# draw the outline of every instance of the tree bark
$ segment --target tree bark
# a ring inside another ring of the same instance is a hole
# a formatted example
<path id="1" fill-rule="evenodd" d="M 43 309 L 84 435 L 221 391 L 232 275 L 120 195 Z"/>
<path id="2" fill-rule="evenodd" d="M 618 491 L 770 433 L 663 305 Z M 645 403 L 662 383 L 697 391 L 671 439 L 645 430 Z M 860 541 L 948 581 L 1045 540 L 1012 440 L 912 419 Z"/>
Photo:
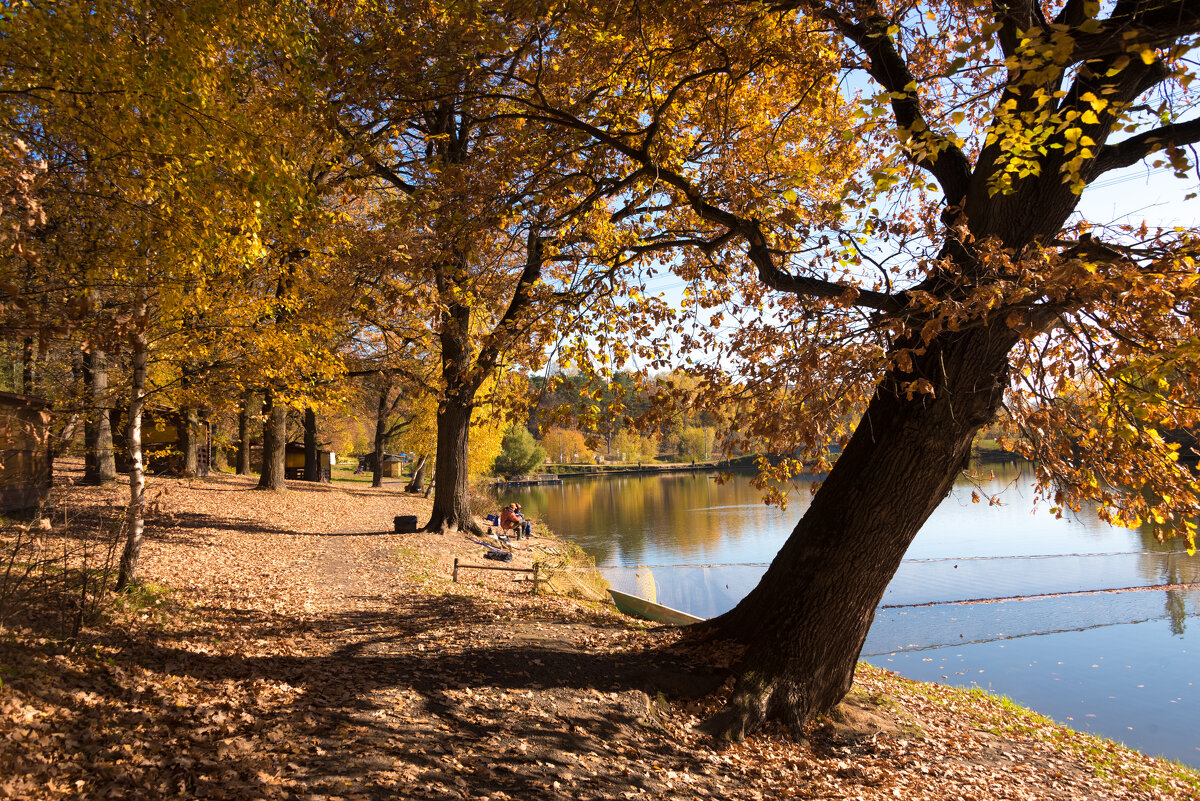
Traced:
<path id="1" fill-rule="evenodd" d="M 708 723 L 715 734 L 736 741 L 770 717 L 780 717 L 796 731 L 812 718 L 833 708 L 850 688 L 859 654 L 882 595 L 913 538 L 950 489 L 967 459 L 974 434 L 995 415 L 1007 384 L 1008 354 L 1017 339 L 1003 324 L 943 335 L 933 341 L 909 373 L 890 372 L 881 383 L 851 439 L 809 507 L 755 589 L 737 607 L 709 624 L 724 636 L 747 644 L 736 690 L 727 708 Z M 903 387 L 920 376 L 937 388 L 936 394 L 905 394 Z"/>
<path id="2" fill-rule="evenodd" d="M 405 487 L 405 492 L 422 492 L 424 484 L 425 470 L 428 458 L 427 454 L 421 454 L 418 459 L 413 469 L 413 473 L 409 483 Z"/>
<path id="3" fill-rule="evenodd" d="M 82 359 L 85 394 L 85 483 L 100 484 L 115 480 L 117 475 L 113 445 L 108 388 L 108 371 L 106 354 L 98 349 L 83 352 Z"/>
<path id="4" fill-rule="evenodd" d="M 469 344 L 471 308 L 454 304 L 443 315 L 440 339 L 446 397 L 439 406 L 437 414 L 437 445 L 434 474 L 434 494 L 432 516 L 424 530 L 441 533 L 456 531 L 482 533 L 482 529 L 475 521 L 470 509 L 468 485 L 468 460 L 470 419 L 478 384 L 470 378 L 471 356 Z"/>
<path id="5" fill-rule="evenodd" d="M 286 407 L 276 401 L 273 390 L 266 390 L 263 402 L 263 428 L 262 469 L 258 489 L 286 490 L 285 473 L 286 445 Z"/>
<path id="6" fill-rule="evenodd" d="M 435 459 L 433 508 L 431 519 L 425 530 L 436 532 L 461 531 L 478 533 L 480 528 L 474 521 L 469 502 L 468 469 L 469 430 L 472 406 L 458 398 L 450 398 L 440 407 L 437 417 L 437 450 Z"/>
<path id="7" fill-rule="evenodd" d="M 29 395 L 35 394 L 36 386 L 36 373 L 35 369 L 36 357 L 35 340 L 32 336 L 28 336 L 23 339 L 22 352 L 22 393 Z"/>
<path id="8" fill-rule="evenodd" d="M 391 409 L 389 401 L 389 396 L 392 386 L 392 381 L 380 375 L 381 382 L 377 405 L 373 439 L 374 457 L 372 480 L 372 487 L 382 487 L 384 447 L 385 448 L 388 415 Z"/>
<path id="9" fill-rule="evenodd" d="M 304 418 L 304 437 L 305 457 L 304 480 L 311 482 L 319 482 L 321 478 L 321 466 L 318 462 L 317 425 L 315 411 L 311 408 L 306 408 Z"/>
<path id="10" fill-rule="evenodd" d="M 198 442 L 199 416 L 194 408 L 188 407 L 179 411 L 180 435 L 182 452 L 182 469 L 183 475 L 191 477 L 197 476 L 199 471 Z"/>
<path id="11" fill-rule="evenodd" d="M 126 436 L 131 464 L 129 476 L 130 502 L 127 511 L 127 538 L 120 561 L 116 586 L 117 591 L 123 590 L 136 578 L 138 562 L 144 534 L 144 504 L 145 476 L 142 447 L 142 427 L 147 369 L 146 301 L 142 296 L 134 312 L 139 327 L 132 338 L 131 356 L 132 360 L 132 376 L 128 427 Z"/>
<path id="12" fill-rule="evenodd" d="M 238 441 L 236 457 L 236 475 L 251 475 L 250 460 L 250 405 L 254 395 L 248 390 L 243 396 L 238 408 Z"/>

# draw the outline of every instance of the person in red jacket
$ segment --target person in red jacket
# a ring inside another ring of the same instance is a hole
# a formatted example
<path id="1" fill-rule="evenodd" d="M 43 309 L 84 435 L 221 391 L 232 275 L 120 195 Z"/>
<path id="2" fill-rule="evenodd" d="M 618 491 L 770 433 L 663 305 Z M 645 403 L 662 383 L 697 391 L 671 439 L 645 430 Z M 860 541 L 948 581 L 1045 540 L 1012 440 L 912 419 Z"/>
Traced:
<path id="1" fill-rule="evenodd" d="M 502 509 L 500 517 L 500 525 L 502 530 L 507 531 L 511 529 L 517 531 L 518 537 L 525 536 L 531 536 L 531 526 L 528 521 L 525 521 L 521 512 L 521 506 L 517 503 L 512 503 Z"/>

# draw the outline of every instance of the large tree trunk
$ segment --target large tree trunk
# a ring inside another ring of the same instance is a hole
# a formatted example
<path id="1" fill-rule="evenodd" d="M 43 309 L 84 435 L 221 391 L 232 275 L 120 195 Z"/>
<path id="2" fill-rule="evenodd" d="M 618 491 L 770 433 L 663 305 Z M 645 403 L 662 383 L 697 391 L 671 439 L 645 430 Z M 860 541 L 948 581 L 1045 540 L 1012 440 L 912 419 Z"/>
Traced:
<path id="1" fill-rule="evenodd" d="M 317 427 L 315 412 L 312 408 L 306 408 L 304 418 L 304 437 L 305 457 L 304 480 L 311 482 L 319 482 L 321 478 L 321 466 L 318 462 Z"/>
<path id="2" fill-rule="evenodd" d="M 429 457 L 425 454 L 421 454 L 415 463 L 410 481 L 405 487 L 405 492 L 421 492 L 424 486 L 425 468 Z"/>
<path id="3" fill-rule="evenodd" d="M 456 398 L 450 398 L 440 407 L 437 417 L 437 446 L 434 475 L 434 497 L 432 515 L 426 530 L 440 532 L 459 530 L 478 533 L 480 527 L 475 522 L 470 509 L 467 460 L 468 456 L 471 406 Z"/>
<path id="4" fill-rule="evenodd" d="M 263 431 L 262 468 L 258 489 L 286 490 L 285 473 L 286 445 L 286 407 L 276 401 L 273 390 L 269 390 L 264 394 L 263 409 Z"/>
<path id="5" fill-rule="evenodd" d="M 433 510 L 426 531 L 443 533 L 456 530 L 480 534 L 483 530 L 475 521 L 469 505 L 468 476 L 468 458 L 470 419 L 478 384 L 471 377 L 471 357 L 469 340 L 471 308 L 455 304 L 442 315 L 440 341 L 446 397 L 439 406 L 437 416 L 437 447 L 435 459 Z"/>
<path id="6" fill-rule="evenodd" d="M 236 474 L 241 475 L 251 475 L 250 458 L 250 406 L 254 395 L 250 392 L 246 392 L 241 401 L 238 408 L 238 441 L 236 457 Z"/>
<path id="7" fill-rule="evenodd" d="M 145 328 L 146 306 L 143 298 L 135 312 L 135 318 L 139 326 L 132 343 L 132 376 L 127 437 L 131 467 L 129 475 L 130 501 L 127 511 L 127 537 L 119 565 L 116 589 L 121 591 L 136 578 L 138 562 L 144 534 L 144 503 L 145 477 L 141 437 L 147 369 L 147 338 Z"/>
<path id="8" fill-rule="evenodd" d="M 108 371 L 106 354 L 98 349 L 83 352 L 82 358 L 85 393 L 85 483 L 100 484 L 115 480 L 117 475 L 113 445 L 110 412 L 110 402 L 108 398 Z"/>
<path id="9" fill-rule="evenodd" d="M 967 459 L 974 434 L 994 417 L 1007 383 L 1007 355 L 1016 338 L 1003 324 L 940 336 L 916 362 L 912 373 L 889 373 L 879 387 L 849 443 L 810 506 L 758 585 L 737 607 L 711 623 L 723 635 L 747 644 L 735 693 L 725 711 L 710 722 L 716 734 L 736 740 L 771 716 L 781 718 L 795 729 L 835 706 L 850 688 L 860 650 L 885 589 L 916 533 L 950 490 Z M 937 393 L 906 396 L 903 387 L 920 376 L 930 381 Z"/>

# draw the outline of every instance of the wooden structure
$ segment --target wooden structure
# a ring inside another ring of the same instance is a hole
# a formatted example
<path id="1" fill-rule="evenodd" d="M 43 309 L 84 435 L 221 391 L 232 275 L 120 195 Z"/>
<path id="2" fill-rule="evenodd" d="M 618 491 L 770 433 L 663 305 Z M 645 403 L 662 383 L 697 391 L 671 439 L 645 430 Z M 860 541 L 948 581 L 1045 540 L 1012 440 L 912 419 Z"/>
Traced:
<path id="1" fill-rule="evenodd" d="M 475 565 L 460 563 L 456 557 L 453 564 L 452 577 L 453 582 L 458 583 L 458 574 L 461 569 L 485 570 L 520 573 L 527 573 L 531 575 L 531 594 L 538 595 L 540 565 L 536 562 L 532 568 L 525 568 L 487 565 Z"/>
<path id="2" fill-rule="evenodd" d="M 382 460 L 382 476 L 396 478 L 402 475 L 404 460 L 400 455 L 384 452 Z M 366 472 L 375 472 L 376 454 L 373 452 L 358 456 L 359 469 Z"/>
<path id="3" fill-rule="evenodd" d="M 285 448 L 285 479 L 292 480 L 303 480 L 305 476 L 306 458 L 305 446 L 301 443 L 288 443 Z M 319 468 L 318 480 L 323 483 L 329 483 L 331 479 L 331 466 L 330 451 L 317 449 L 317 460 Z"/>
<path id="4" fill-rule="evenodd" d="M 48 401 L 30 396 L 0 392 L 0 510 L 9 511 L 35 507 L 45 499 L 52 482 L 52 459 L 49 430 L 51 418 L 51 405 Z"/>
<path id="5" fill-rule="evenodd" d="M 562 479 L 559 475 L 553 474 L 535 474 L 531 475 L 518 475 L 506 480 L 500 480 L 496 481 L 494 486 L 498 488 L 518 486 L 543 485 L 554 485 L 563 484 Z"/>
<path id="6" fill-rule="evenodd" d="M 183 413 L 170 407 L 147 404 L 143 411 L 141 434 L 144 464 L 147 472 L 158 474 L 185 475 L 184 443 L 181 436 L 184 426 Z M 198 410 L 192 433 L 196 440 L 196 476 L 207 476 L 211 468 L 212 440 L 211 426 L 205 410 Z M 125 434 L 127 422 L 126 409 L 121 408 L 121 425 L 113 425 L 114 454 L 119 472 L 128 473 L 132 468 Z"/>

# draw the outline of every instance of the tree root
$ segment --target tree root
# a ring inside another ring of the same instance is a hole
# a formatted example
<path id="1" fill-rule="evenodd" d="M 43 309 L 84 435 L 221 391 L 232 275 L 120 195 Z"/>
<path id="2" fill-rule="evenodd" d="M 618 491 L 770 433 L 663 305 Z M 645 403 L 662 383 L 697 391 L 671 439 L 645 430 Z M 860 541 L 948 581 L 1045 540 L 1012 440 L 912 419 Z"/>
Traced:
<path id="1" fill-rule="evenodd" d="M 806 679 L 788 670 L 787 662 L 775 659 L 755 660 L 753 655 L 747 654 L 747 659 L 724 709 L 711 717 L 701 725 L 701 730 L 713 737 L 720 743 L 734 743 L 742 741 L 773 719 L 783 722 L 797 739 L 802 738 L 805 725 L 827 709 L 835 707 L 838 699 L 824 704 L 816 702 L 812 688 Z"/>
<path id="2" fill-rule="evenodd" d="M 442 535 L 459 533 L 477 537 L 482 536 L 485 532 L 484 528 L 473 521 L 466 523 L 458 523 L 448 519 L 438 520 L 431 519 L 420 531 Z"/>

